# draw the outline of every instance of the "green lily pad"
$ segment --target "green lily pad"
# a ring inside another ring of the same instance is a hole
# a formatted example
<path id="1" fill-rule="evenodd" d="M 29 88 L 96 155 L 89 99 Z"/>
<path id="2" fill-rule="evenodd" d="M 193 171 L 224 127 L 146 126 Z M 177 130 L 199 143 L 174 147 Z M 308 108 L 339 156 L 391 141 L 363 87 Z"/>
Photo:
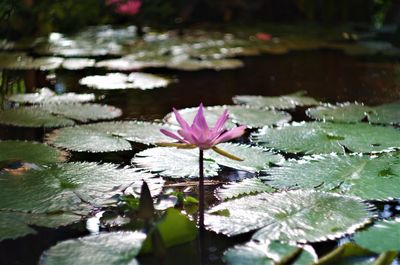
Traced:
<path id="1" fill-rule="evenodd" d="M 35 234 L 38 232 L 32 227 L 32 225 L 41 227 L 54 228 L 67 225 L 78 222 L 82 219 L 82 216 L 73 214 L 63 213 L 54 213 L 48 214 L 44 213 L 40 214 L 27 213 L 11 211 L 6 211 L 0 210 L 0 241 L 7 239 L 14 239 L 20 237 L 30 234 Z"/>
<path id="2" fill-rule="evenodd" d="M 13 160 L 19 160 L 23 162 L 33 163 L 39 165 L 46 164 L 50 164 L 59 162 L 63 162 L 68 158 L 68 153 L 40 143 L 35 142 L 19 141 L 7 140 L 9 141 L 0 141 L 0 161 Z"/>
<path id="3" fill-rule="evenodd" d="M 122 115 L 122 111 L 118 108 L 111 106 L 107 105 L 93 104 L 48 104 L 41 106 L 44 110 L 50 113 L 62 116 L 76 120 L 82 122 L 94 121 L 98 120 L 113 119 L 118 117 Z"/>
<path id="4" fill-rule="evenodd" d="M 400 147 L 400 142 L 397 140 L 400 136 L 400 130 L 394 128 L 375 126 L 363 123 L 351 124 L 313 122 L 311 123 L 300 123 L 289 126 L 285 126 L 278 128 L 270 128 L 264 127 L 257 133 L 251 135 L 252 141 L 266 147 L 273 148 L 287 152 L 294 153 L 301 153 L 312 154 L 329 153 L 333 152 L 338 153 L 343 153 L 346 148 L 353 152 L 360 152 L 364 153 L 373 152 L 378 152 Z"/>
<path id="5" fill-rule="evenodd" d="M 113 152 L 118 151 L 131 150 L 131 146 L 128 141 L 138 142 L 146 144 L 154 144 L 158 142 L 170 142 L 170 138 L 164 135 L 160 132 L 160 128 L 171 129 L 171 127 L 163 124 L 137 121 L 125 121 L 123 122 L 104 122 L 86 125 L 77 126 L 69 128 L 64 128 L 54 131 L 47 136 L 47 142 L 55 146 L 79 152 Z"/>
<path id="6" fill-rule="evenodd" d="M 317 105 L 320 103 L 314 99 L 310 97 L 304 96 L 304 92 L 301 91 L 296 93 L 282 96 L 278 97 L 269 97 L 246 95 L 240 95 L 233 97 L 234 104 L 242 104 L 257 108 L 278 109 L 291 109 L 297 106 L 304 106 Z"/>
<path id="7" fill-rule="evenodd" d="M 35 107 L 20 107 L 22 108 L 11 109 L 0 111 L 0 124 L 27 127 L 58 127 L 71 126 L 76 123 L 72 120 L 67 118 L 59 117 L 55 116 L 41 108 Z"/>
<path id="8" fill-rule="evenodd" d="M 258 230 L 252 237 L 256 240 L 279 240 L 283 242 L 309 242 L 321 241 L 340 237 L 348 233 L 352 233 L 356 229 L 365 225 L 373 215 L 369 210 L 370 206 L 366 205 L 359 199 L 355 197 L 347 197 L 332 193 L 317 192 L 313 191 L 298 190 L 272 194 L 264 193 L 257 195 L 249 196 L 224 202 L 208 210 L 205 219 L 206 225 L 210 230 L 230 236 L 236 235 L 256 230 Z M 214 212 L 228 211 L 228 214 L 224 216 L 213 214 Z"/>
<path id="9" fill-rule="evenodd" d="M 266 170 L 267 176 L 261 178 L 267 180 L 267 184 L 280 189 L 296 188 L 305 189 L 310 189 L 314 188 L 318 190 L 328 191 L 357 196 L 365 200 L 380 200 L 400 197 L 400 191 L 398 188 L 400 185 L 400 157 L 385 155 L 372 158 L 368 156 L 339 156 L 332 155 L 328 156 L 319 156 L 315 158 L 312 157 L 298 161 L 287 161 L 280 167 L 271 168 Z"/>
<path id="10" fill-rule="evenodd" d="M 143 180 L 147 182 L 153 195 L 159 194 L 163 185 L 163 180 L 159 178 L 154 178 L 153 174 L 140 172 L 136 169 L 128 168 L 117 169 L 118 165 L 110 164 L 101 164 L 85 162 L 52 165 L 41 169 L 31 170 L 20 176 L 16 176 L 3 172 L 0 176 L 0 181 L 2 184 L 0 188 L 0 196 L 4 199 L 0 201 L 0 209 L 33 213 L 61 213 L 59 212 L 87 214 L 92 206 L 101 207 L 115 202 L 113 196 L 127 192 L 137 197 Z"/>
<path id="11" fill-rule="evenodd" d="M 400 251 L 400 222 L 395 220 L 391 221 L 384 220 L 376 222 L 373 226 L 366 229 L 355 234 L 354 239 L 357 244 L 376 253 L 381 253 L 389 251 L 394 251 L 396 252 Z"/>
<path id="12" fill-rule="evenodd" d="M 307 115 L 314 119 L 324 121 L 346 122 L 353 123 L 361 121 L 367 117 L 368 112 L 372 111 L 372 108 L 361 104 L 353 103 L 342 103 L 344 104 L 332 105 L 327 105 L 309 109 L 306 111 Z"/>
<path id="13" fill-rule="evenodd" d="M 363 248 L 352 242 L 348 242 L 336 248 L 335 249 L 319 259 L 314 265 L 327 265 L 331 264 L 340 265 L 388 265 L 392 262 L 386 263 L 375 263 L 376 259 L 372 253 L 366 249 Z"/>
<path id="14" fill-rule="evenodd" d="M 394 124 L 399 125 L 400 123 L 400 103 L 392 103 L 390 104 L 386 104 L 378 106 L 373 108 L 373 111 L 368 113 L 368 119 L 371 123 L 386 124 Z"/>
<path id="15" fill-rule="evenodd" d="M 235 59 L 217 59 L 199 60 L 187 58 L 185 55 L 183 58 L 174 58 L 167 63 L 166 65 L 168 68 L 186 71 L 197 71 L 207 69 L 222 70 L 235 69 L 243 67 L 244 65 L 242 61 Z"/>
<path id="16" fill-rule="evenodd" d="M 135 258 L 139 253 L 143 243 L 146 238 L 145 234 L 141 232 L 132 232 L 114 232 L 88 236 L 76 239 L 72 239 L 58 243 L 42 254 L 41 259 L 41 264 L 44 265 L 109 265 L 138 265 L 139 263 Z"/>
<path id="17" fill-rule="evenodd" d="M 35 58 L 31 57 L 24 53 L 0 53 L 0 69 L 21 70 L 25 70 L 36 69 L 45 71 L 46 70 L 52 70 L 56 69 L 60 67 L 64 59 L 59 57 L 43 57 Z"/>
<path id="18" fill-rule="evenodd" d="M 78 70 L 90 67 L 94 67 L 96 62 L 94 59 L 80 58 L 68 58 L 70 59 L 65 59 L 62 64 L 62 66 L 64 69 L 73 70 Z"/>
<path id="19" fill-rule="evenodd" d="M 91 101 L 95 100 L 95 94 L 85 94 L 67 93 L 59 95 L 56 94 L 51 90 L 47 88 L 41 88 L 37 93 L 17 94 L 13 95 L 8 98 L 9 101 L 21 103 L 37 104 L 50 103 L 75 103 Z"/>
<path id="20" fill-rule="evenodd" d="M 271 186 L 265 184 L 258 178 L 249 178 L 243 180 L 239 182 L 234 182 L 226 184 L 216 190 L 215 194 L 219 199 L 223 200 L 227 200 L 238 197 L 247 195 L 260 193 L 265 192 L 271 193 L 275 191 Z"/>
<path id="21" fill-rule="evenodd" d="M 147 149 L 136 154 L 132 161 L 132 163 L 140 167 L 162 175 L 174 178 L 178 178 L 191 177 L 195 178 L 199 176 L 199 153 L 198 149 L 182 149 L 162 147 L 153 148 Z M 212 160 L 204 159 L 204 171 L 205 177 L 213 177 L 218 175 L 219 166 Z"/>
<path id="22" fill-rule="evenodd" d="M 121 73 L 110 73 L 103 76 L 98 75 L 92 76 L 88 76 L 83 78 L 78 82 L 82 85 L 85 85 L 91 88 L 104 90 L 125 89 L 138 89 L 145 90 L 157 88 L 161 87 L 165 87 L 172 81 L 166 78 L 150 74 L 144 73 L 131 73 L 130 75 L 126 75 Z"/>
<path id="23" fill-rule="evenodd" d="M 280 163 L 285 159 L 280 155 L 269 152 L 262 148 L 258 147 L 253 147 L 248 145 L 228 143 L 222 143 L 217 145 L 217 147 L 244 160 L 242 161 L 238 161 L 230 159 L 217 153 L 213 151 L 207 151 L 207 155 L 217 163 L 224 166 L 255 173 L 260 171 L 269 167 L 270 164 L 276 164 Z"/>
<path id="24" fill-rule="evenodd" d="M 314 263 L 317 259 L 317 255 L 311 246 L 304 246 L 301 248 L 298 247 L 280 243 L 275 241 L 269 242 L 259 242 L 251 241 L 245 244 L 236 246 L 227 250 L 224 254 L 223 260 L 230 265 L 264 265 L 287 264 L 283 261 L 290 259 L 290 264 L 297 265 L 309 265 Z"/>
<path id="25" fill-rule="evenodd" d="M 242 106 L 211 106 L 205 108 L 204 114 L 209 125 L 214 126 L 220 116 L 221 116 L 225 109 L 227 109 L 229 114 L 229 120 L 225 127 L 231 128 L 235 127 L 235 124 L 246 125 L 249 127 L 259 127 L 275 125 L 280 125 L 289 122 L 291 118 L 290 114 L 283 112 L 272 111 L 270 110 L 258 109 Z M 186 121 L 192 121 L 197 113 L 198 109 L 197 107 L 195 108 L 187 108 L 178 111 Z M 164 118 L 167 122 L 177 126 L 178 124 L 173 113 L 168 113 Z"/>

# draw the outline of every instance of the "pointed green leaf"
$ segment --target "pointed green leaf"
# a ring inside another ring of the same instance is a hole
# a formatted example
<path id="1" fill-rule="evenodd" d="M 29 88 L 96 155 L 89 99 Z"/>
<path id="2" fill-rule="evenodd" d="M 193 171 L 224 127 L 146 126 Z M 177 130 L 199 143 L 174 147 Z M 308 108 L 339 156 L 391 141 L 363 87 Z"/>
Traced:
<path id="1" fill-rule="evenodd" d="M 224 254 L 223 260 L 230 265 L 269 265 L 282 264 L 305 265 L 313 264 L 318 259 L 312 247 L 306 245 L 301 248 L 281 243 L 275 241 L 269 242 L 259 242 L 251 241 L 245 244 L 236 246 L 227 250 Z M 286 263 L 283 261 L 290 259 L 290 263 Z"/>
<path id="2" fill-rule="evenodd" d="M 400 222 L 395 220 L 391 221 L 384 220 L 382 221 L 378 221 L 372 226 L 366 229 L 355 234 L 354 239 L 356 243 L 365 248 L 376 253 L 381 253 L 391 251 L 400 251 Z"/>
<path id="3" fill-rule="evenodd" d="M 40 264 L 45 265 L 120 265 L 137 265 L 139 264 L 135 258 L 138 254 L 146 237 L 145 233 L 134 231 L 136 232 L 132 232 L 114 232 L 88 236 L 76 239 L 73 239 L 61 242 L 52 247 L 42 254 Z"/>
<path id="4" fill-rule="evenodd" d="M 294 153 L 319 154 L 324 153 L 343 153 L 346 148 L 353 152 L 360 152 L 365 153 L 377 151 L 378 152 L 400 147 L 400 142 L 397 140 L 400 136 L 400 130 L 395 128 L 387 127 L 375 126 L 364 123 L 349 124 L 313 122 L 311 123 L 296 123 L 289 126 L 285 126 L 278 128 L 270 128 L 264 127 L 257 133 L 252 134 L 253 141 L 266 147 L 273 148 L 287 152 Z"/>
<path id="5" fill-rule="evenodd" d="M 314 188 L 318 190 L 335 192 L 345 194 L 357 196 L 365 200 L 381 200 L 400 197 L 400 191 L 398 188 L 400 185 L 400 156 L 395 156 L 383 155 L 378 157 L 360 156 L 339 156 L 332 155 L 328 156 L 320 156 L 307 158 L 297 161 L 294 160 L 285 162 L 281 167 L 275 167 L 266 170 L 267 176 L 261 178 L 267 180 L 267 184 L 280 189 L 296 188 L 305 189 L 310 189 Z"/>
<path id="6" fill-rule="evenodd" d="M 205 217 L 206 226 L 211 230 L 230 236 L 241 234 L 251 231 L 258 230 L 253 236 L 253 239 L 260 240 L 279 240 L 285 242 L 305 242 L 309 241 L 313 242 L 337 238 L 342 236 L 347 233 L 352 233 L 356 229 L 365 225 L 373 215 L 369 210 L 370 206 L 365 204 L 359 199 L 355 197 L 348 197 L 330 193 L 299 190 L 272 194 L 264 193 L 257 195 L 249 196 L 224 202 L 210 209 Z M 230 216 L 221 216 L 211 214 L 215 211 L 229 210 Z"/>

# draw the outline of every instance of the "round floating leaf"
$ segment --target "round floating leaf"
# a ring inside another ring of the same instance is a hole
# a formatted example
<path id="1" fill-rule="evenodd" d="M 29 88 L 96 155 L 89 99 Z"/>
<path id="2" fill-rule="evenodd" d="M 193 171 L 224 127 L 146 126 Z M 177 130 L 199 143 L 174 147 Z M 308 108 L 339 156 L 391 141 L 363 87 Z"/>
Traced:
<path id="1" fill-rule="evenodd" d="M 250 96 L 252 95 L 241 95 L 233 97 L 234 104 L 244 104 L 249 106 L 258 108 L 287 109 L 291 109 L 297 106 L 301 106 L 318 105 L 318 101 L 310 97 L 304 96 L 304 92 L 301 91 L 293 94 L 276 97 Z"/>
<path id="2" fill-rule="evenodd" d="M 139 254 L 142 244 L 146 237 L 145 233 L 134 231 L 136 232 L 132 232 L 114 232 L 88 236 L 76 239 L 67 240 L 59 243 L 43 253 L 40 264 L 45 265 L 120 265 L 137 265 L 139 264 L 135 258 Z"/>
<path id="3" fill-rule="evenodd" d="M 136 154 L 132 161 L 132 163 L 149 170 L 153 172 L 158 172 L 162 175 L 174 178 L 195 177 L 198 177 L 199 173 L 199 153 L 198 149 L 181 149 L 161 147 L 157 147 L 155 148 L 150 148 Z M 213 160 L 204 159 L 204 171 L 205 177 L 213 177 L 218 175 L 219 166 Z"/>
<path id="4" fill-rule="evenodd" d="M 68 93 L 57 95 L 51 90 L 47 88 L 41 88 L 37 93 L 17 94 L 13 95 L 7 99 L 10 101 L 21 103 L 39 104 L 46 103 L 74 103 L 92 101 L 96 98 L 94 94 L 84 94 Z"/>
<path id="5" fill-rule="evenodd" d="M 15 109 L 11 109 L 0 111 L 0 124 L 4 124 L 9 125 L 27 127 L 58 127 L 71 126 L 75 124 L 74 121 L 66 118 L 60 117 L 55 116 L 48 112 L 40 108 L 36 107 L 22 107 Z"/>
<path id="6" fill-rule="evenodd" d="M 121 73 L 110 73 L 104 76 L 97 75 L 85 77 L 80 80 L 80 84 L 85 85 L 92 88 L 109 90 L 116 89 L 139 89 L 143 90 L 152 89 L 160 87 L 166 87 L 171 81 L 168 79 L 155 75 L 144 73 L 131 73 L 129 76 Z"/>
<path id="7" fill-rule="evenodd" d="M 131 193 L 137 196 L 143 179 L 146 180 L 154 195 L 160 192 L 163 185 L 162 179 L 158 178 L 154 178 L 152 174 L 140 172 L 136 169 L 128 168 L 117 169 L 118 165 L 110 164 L 102 164 L 83 162 L 81 163 L 73 163 L 57 164 L 41 169 L 28 171 L 24 174 L 20 176 L 15 176 L 5 172 L 0 175 L 0 196 L 4 199 L 0 201 L 0 209 L 38 213 L 74 212 L 86 214 L 90 209 L 90 205 L 99 206 L 103 206 L 116 201 L 112 197 L 122 193 L 129 188 Z"/>
<path id="8" fill-rule="evenodd" d="M 33 163 L 38 165 L 45 164 L 49 164 L 53 163 L 62 162 L 66 160 L 68 155 L 67 153 L 46 145 L 40 143 L 34 142 L 16 141 L 0 141 L 0 161 L 13 160 L 19 160 L 23 162 Z"/>
<path id="9" fill-rule="evenodd" d="M 238 245 L 225 251 L 223 259 L 230 265 L 264 265 L 287 264 L 285 261 L 290 259 L 290 264 L 297 265 L 309 265 L 314 263 L 317 259 L 317 255 L 311 246 L 304 246 L 301 248 L 273 241 L 271 242 L 259 242 L 251 241 L 243 245 Z"/>
<path id="10" fill-rule="evenodd" d="M 36 234 L 36 230 L 30 226 L 33 225 L 42 227 L 55 228 L 73 223 L 80 221 L 82 217 L 79 215 L 70 214 L 66 213 L 42 214 L 24 213 L 20 212 L 8 211 L 4 211 L 0 210 L 0 241 L 7 239 L 13 239 L 24 236 L 30 234 Z"/>
<path id="11" fill-rule="evenodd" d="M 244 66 L 243 62 L 239 60 L 235 59 L 224 59 L 202 60 L 191 59 L 184 56 L 181 58 L 173 58 L 165 65 L 169 68 L 186 71 L 197 71 L 205 69 L 223 70 L 234 69 L 240 68 Z"/>
<path id="12" fill-rule="evenodd" d="M 374 107 L 373 111 L 368 113 L 368 117 L 369 121 L 373 123 L 386 124 L 400 124 L 400 103 L 390 103 L 392 104 L 387 104 L 375 107 Z"/>
<path id="13" fill-rule="evenodd" d="M 112 106 L 96 104 L 47 104 L 42 106 L 43 109 L 48 112 L 83 122 L 117 118 L 122 115 L 122 111 L 118 108 Z"/>
<path id="14" fill-rule="evenodd" d="M 314 108 L 309 109 L 306 111 L 307 115 L 314 119 L 323 121 L 346 122 L 353 123 L 361 121 L 366 117 L 368 112 L 372 111 L 372 108 L 370 107 L 355 103 L 345 103 L 343 104 L 322 106 Z"/>
<path id="15" fill-rule="evenodd" d="M 259 193 L 264 192 L 268 192 L 270 193 L 276 191 L 272 187 L 265 184 L 258 178 L 249 178 L 242 181 L 225 184 L 221 187 L 217 189 L 215 193 L 218 198 L 222 200 L 226 200 L 241 196 Z"/>
<path id="16" fill-rule="evenodd" d="M 0 53 L 0 69 L 22 70 L 26 70 L 35 69 L 46 71 L 44 70 L 53 70 L 59 68 L 62 63 L 64 59 L 59 57 L 43 57 L 35 58 L 31 57 L 24 53 Z"/>
<path id="17" fill-rule="evenodd" d="M 297 161 L 287 161 L 280 167 L 269 168 L 266 172 L 269 176 L 263 177 L 269 185 L 282 189 L 292 188 L 309 189 L 315 188 L 319 190 L 336 192 L 360 197 L 365 200 L 380 200 L 390 198 L 396 198 L 400 197 L 400 161 L 399 157 L 386 155 L 378 157 L 372 158 L 368 156 L 332 156 L 319 156 L 316 158 L 310 158 Z"/>
<path id="18" fill-rule="evenodd" d="M 69 70 L 78 70 L 90 67 L 94 67 L 96 62 L 94 59 L 80 58 L 68 58 L 70 59 L 65 59 L 62 64 L 62 67 Z"/>
<path id="19" fill-rule="evenodd" d="M 316 265 L 325 265 L 329 264 L 342 265 L 384 265 L 388 265 L 392 262 L 386 263 L 375 263 L 376 258 L 374 257 L 373 253 L 363 248 L 352 242 L 348 242 L 336 248 L 319 259 L 318 262 L 314 263 Z"/>
<path id="20" fill-rule="evenodd" d="M 356 233 L 354 238 L 355 242 L 361 246 L 374 252 L 379 253 L 390 251 L 400 251 L 400 221 L 389 221 L 385 220 L 383 221 L 377 221 L 374 225 L 363 231 Z"/>
<path id="21" fill-rule="evenodd" d="M 53 131 L 51 134 L 47 135 L 46 140 L 48 143 L 53 145 L 57 147 L 64 148 L 72 151 L 81 152 L 91 152 L 95 153 L 102 152 L 111 152 L 131 150 L 132 148 L 129 142 L 122 138 L 111 135 L 104 132 L 92 130 L 86 126 L 76 126 L 61 129 Z"/>
<path id="22" fill-rule="evenodd" d="M 364 153 L 377 151 L 377 152 L 400 147 L 400 142 L 397 140 L 400 136 L 400 130 L 394 128 L 375 126 L 363 123 L 353 124 L 326 123 L 318 122 L 313 122 L 311 123 L 303 123 L 295 124 L 278 128 L 269 128 L 265 127 L 257 133 L 252 134 L 252 140 L 264 146 L 281 150 L 286 152 L 297 153 L 315 154 L 336 152 L 337 153 L 344 152 L 345 148 L 350 151 L 355 152 L 364 152 Z"/>
<path id="23" fill-rule="evenodd" d="M 244 160 L 242 161 L 238 161 L 230 159 L 217 153 L 213 151 L 208 151 L 207 154 L 217 163 L 224 166 L 246 171 L 251 172 L 259 172 L 259 171 L 269 167 L 270 164 L 276 164 L 281 162 L 285 159 L 280 155 L 269 152 L 262 148 L 258 147 L 254 147 L 246 145 L 227 143 L 220 143 L 217 147 Z"/>
<path id="24" fill-rule="evenodd" d="M 260 240 L 279 240 L 285 242 L 294 242 L 319 241 L 336 238 L 352 232 L 366 224 L 372 216 L 368 205 L 364 204 L 361 200 L 355 197 L 348 197 L 330 193 L 299 190 L 273 194 L 263 193 L 258 195 L 250 196 L 224 202 L 210 209 L 205 217 L 206 225 L 210 230 L 230 236 L 244 233 L 255 230 L 259 230 L 253 235 L 253 239 Z M 218 215 L 219 212 L 228 212 L 223 215 Z"/>

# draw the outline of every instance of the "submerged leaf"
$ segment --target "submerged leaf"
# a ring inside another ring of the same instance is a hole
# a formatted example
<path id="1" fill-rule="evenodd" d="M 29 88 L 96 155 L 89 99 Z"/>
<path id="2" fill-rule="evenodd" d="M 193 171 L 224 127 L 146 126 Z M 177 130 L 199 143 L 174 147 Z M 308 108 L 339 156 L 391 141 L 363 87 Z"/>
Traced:
<path id="1" fill-rule="evenodd" d="M 373 226 L 366 229 L 355 234 L 354 239 L 356 243 L 365 248 L 376 253 L 381 253 L 389 251 L 394 251 L 396 252 L 400 251 L 400 222 L 395 220 L 391 221 L 384 220 L 376 222 Z"/>
<path id="2" fill-rule="evenodd" d="M 298 247 L 280 243 L 275 241 L 259 242 L 251 241 L 245 244 L 236 246 L 227 250 L 224 254 L 223 260 L 230 265 L 269 265 L 282 264 L 305 265 L 313 264 L 317 260 L 317 256 L 312 247 L 308 246 Z"/>
<path id="3" fill-rule="evenodd" d="M 294 153 L 319 154 L 324 153 L 343 153 L 346 149 L 352 152 L 360 152 L 365 153 L 377 151 L 378 152 L 400 147 L 400 142 L 397 140 L 400 136 L 400 130 L 394 128 L 375 126 L 363 123 L 351 124 L 313 122 L 311 123 L 303 123 L 295 124 L 278 128 L 270 128 L 264 127 L 257 133 L 252 134 L 253 141 L 266 147 L 273 148 L 287 152 Z"/>
<path id="4" fill-rule="evenodd" d="M 210 209 L 205 217 L 206 225 L 210 230 L 230 236 L 241 234 L 251 231 L 258 230 L 253 236 L 253 239 L 260 240 L 279 240 L 285 242 L 313 242 L 336 238 L 352 232 L 366 224 L 372 216 L 368 205 L 364 204 L 361 200 L 355 197 L 348 197 L 330 193 L 299 190 L 273 194 L 263 193 L 258 195 L 250 196 L 224 202 Z M 230 213 L 229 217 L 223 216 L 213 215 L 212 212 L 219 211 L 228 209 Z"/>
<path id="5" fill-rule="evenodd" d="M 146 236 L 144 233 L 136 231 L 135 232 L 127 231 L 125 232 L 113 232 L 87 236 L 76 239 L 72 239 L 61 242 L 52 247 L 42 254 L 40 264 L 45 265 L 121 265 L 137 265 L 139 264 L 135 258 L 139 253 Z"/>

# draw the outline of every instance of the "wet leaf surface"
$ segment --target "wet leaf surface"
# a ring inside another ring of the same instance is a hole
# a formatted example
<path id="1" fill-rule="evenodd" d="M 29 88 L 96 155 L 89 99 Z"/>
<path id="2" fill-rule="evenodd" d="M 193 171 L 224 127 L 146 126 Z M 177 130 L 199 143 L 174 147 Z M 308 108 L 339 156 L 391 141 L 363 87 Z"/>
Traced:
<path id="1" fill-rule="evenodd" d="M 275 189 L 263 183 L 260 179 L 256 178 L 249 178 L 243 180 L 239 182 L 233 182 L 225 184 L 221 187 L 216 190 L 215 194 L 219 199 L 223 200 L 227 200 L 242 196 L 264 192 L 268 192 L 271 193 L 275 191 Z"/>
<path id="2" fill-rule="evenodd" d="M 96 98 L 94 94 L 78 94 L 74 93 L 56 94 L 51 90 L 47 88 L 41 88 L 38 92 L 34 93 L 18 94 L 13 95 L 8 98 L 9 101 L 21 103 L 37 104 L 50 103 L 75 103 L 92 101 Z"/>

